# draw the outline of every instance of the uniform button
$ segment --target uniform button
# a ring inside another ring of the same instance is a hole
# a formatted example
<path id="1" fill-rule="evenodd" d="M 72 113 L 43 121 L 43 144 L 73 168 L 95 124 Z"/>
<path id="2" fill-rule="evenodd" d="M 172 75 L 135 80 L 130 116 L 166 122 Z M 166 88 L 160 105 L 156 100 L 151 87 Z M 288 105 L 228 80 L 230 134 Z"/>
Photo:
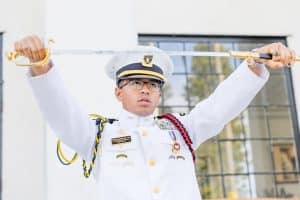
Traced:
<path id="1" fill-rule="evenodd" d="M 142 136 L 146 137 L 147 135 L 148 137 L 148 132 L 145 130 L 142 132 Z"/>
<path id="2" fill-rule="evenodd" d="M 153 167 L 154 165 L 155 167 L 156 161 L 155 160 L 149 160 L 149 165 Z"/>
<path id="3" fill-rule="evenodd" d="M 153 193 L 158 194 L 160 191 L 161 190 L 157 187 L 154 187 L 152 191 Z"/>
<path id="4" fill-rule="evenodd" d="M 124 148 L 124 144 L 119 144 L 119 148 L 122 149 Z"/>

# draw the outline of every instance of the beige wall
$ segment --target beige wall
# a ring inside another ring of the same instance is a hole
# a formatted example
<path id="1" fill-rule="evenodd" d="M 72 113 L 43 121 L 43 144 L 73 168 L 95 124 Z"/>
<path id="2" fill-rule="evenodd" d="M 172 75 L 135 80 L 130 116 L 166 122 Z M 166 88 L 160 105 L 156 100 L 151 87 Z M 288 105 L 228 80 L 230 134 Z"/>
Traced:
<path id="1" fill-rule="evenodd" d="M 2 194 L 3 199 L 45 199 L 45 147 L 45 125 L 42 119 L 32 96 L 25 77 L 26 70 L 17 68 L 9 62 L 3 56 L 3 78 L 4 82 L 3 89 L 3 144 L 2 155 L 3 153 L 2 180 L 3 191 Z M 1 1 L 0 8 L 0 30 L 4 31 L 3 44 L 4 51 L 10 50 L 13 46 L 13 41 L 27 34 L 35 33 L 40 35 L 44 35 L 45 6 L 45 2 L 38 0 L 28 0 L 24 1 L 12 0 L 7 1 Z"/>
<path id="2" fill-rule="evenodd" d="M 216 0 L 205 1 L 193 0 L 188 0 L 184 1 L 178 0 L 154 0 L 150 1 L 146 0 L 133 0 L 136 7 L 136 12 L 137 28 L 139 32 L 150 33 L 198 34 L 210 34 L 233 35 L 279 35 L 294 34 L 297 27 L 293 26 L 294 20 L 298 19 L 299 15 L 297 9 L 299 6 L 299 2 L 295 0 L 286 0 L 288 1 L 276 0 L 271 2 L 267 1 L 254 0 L 250 2 L 235 0 L 226 0 L 222 1 Z"/>
<path id="3" fill-rule="evenodd" d="M 33 200 L 48 199 L 83 199 L 87 197 L 91 200 L 95 195 L 95 182 L 84 179 L 82 174 L 81 161 L 68 168 L 61 165 L 57 159 L 55 151 L 57 138 L 50 132 L 37 107 L 26 79 L 27 68 L 18 68 L 4 58 L 3 67 L 4 90 L 3 115 L 3 199 L 29 199 Z M 14 41 L 30 34 L 36 34 L 46 38 L 53 37 L 56 42 L 52 48 L 77 48 L 110 49 L 127 48 L 137 43 L 137 36 L 133 21 L 131 0 L 122 1 L 114 0 L 88 0 L 83 2 L 65 1 L 28 0 L 24 1 L 8 0 L 3 0 L 0 5 L 0 31 L 5 32 L 3 40 L 4 52 L 12 50 Z M 118 108 L 113 92 L 114 83 L 105 76 L 103 67 L 109 56 L 72 56 L 58 57 L 53 56 L 53 60 L 71 91 L 79 100 L 88 113 L 93 112 L 112 117 Z"/>

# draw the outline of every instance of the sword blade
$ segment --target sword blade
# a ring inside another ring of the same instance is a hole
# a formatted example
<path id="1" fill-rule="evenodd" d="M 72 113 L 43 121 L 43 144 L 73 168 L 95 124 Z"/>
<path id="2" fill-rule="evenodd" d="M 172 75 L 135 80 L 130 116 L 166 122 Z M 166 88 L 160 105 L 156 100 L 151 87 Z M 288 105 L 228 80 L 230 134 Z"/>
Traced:
<path id="1" fill-rule="evenodd" d="M 94 49 L 96 50 L 84 49 L 52 49 L 51 52 L 52 55 L 58 55 L 56 56 L 67 55 L 106 55 L 127 54 L 138 54 L 142 53 L 157 54 L 155 53 L 160 54 L 160 52 L 152 52 L 130 51 L 126 51 L 106 50 L 100 50 Z M 164 51 L 167 55 L 172 56 L 183 56 L 204 57 L 229 57 L 231 56 L 229 52 L 223 52 L 199 51 Z"/>
<path id="2" fill-rule="evenodd" d="M 224 57 L 243 58 L 241 59 L 250 58 L 271 59 L 272 59 L 272 54 L 258 53 L 247 51 L 234 51 L 224 52 L 202 51 L 164 51 L 167 55 L 172 56 L 183 56 L 204 57 Z M 124 53 L 129 55 L 132 54 L 138 54 L 142 53 L 154 55 L 157 54 L 161 54 L 161 52 L 149 51 L 150 52 L 144 51 L 129 51 L 107 50 L 100 50 L 94 49 L 96 50 L 86 49 L 51 49 L 51 54 L 60 56 L 61 55 L 111 55 L 124 54 Z M 300 61 L 300 57 L 296 57 L 295 61 Z"/>

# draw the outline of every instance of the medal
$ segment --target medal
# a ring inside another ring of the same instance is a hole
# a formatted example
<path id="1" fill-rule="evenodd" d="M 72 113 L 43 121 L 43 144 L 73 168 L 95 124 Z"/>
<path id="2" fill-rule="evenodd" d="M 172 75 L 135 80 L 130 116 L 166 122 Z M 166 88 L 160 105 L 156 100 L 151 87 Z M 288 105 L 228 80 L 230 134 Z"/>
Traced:
<path id="1" fill-rule="evenodd" d="M 173 141 L 172 149 L 171 150 L 172 154 L 169 157 L 169 159 L 177 160 L 180 159 L 185 160 L 185 158 L 181 155 L 179 155 L 181 148 L 180 143 L 177 141 L 175 133 L 171 130 L 170 129 L 169 134 L 170 136 Z"/>
<path id="2" fill-rule="evenodd" d="M 179 159 L 185 160 L 185 157 L 181 155 L 180 155 L 176 156 L 177 161 Z"/>
<path id="3" fill-rule="evenodd" d="M 178 154 L 180 151 L 180 144 L 176 141 L 175 140 L 172 146 L 172 151 L 174 154 Z"/>
<path id="4" fill-rule="evenodd" d="M 181 148 L 179 143 L 177 141 L 175 133 L 173 131 L 169 131 L 169 134 L 173 141 L 172 150 L 172 151 L 174 154 L 178 154 L 179 153 Z"/>
<path id="5" fill-rule="evenodd" d="M 172 154 L 169 157 L 169 159 L 177 160 L 182 159 L 180 160 L 185 160 L 185 157 L 181 155 L 180 156 L 181 147 L 179 142 L 177 141 L 175 133 L 171 130 L 170 132 L 169 130 L 169 134 L 170 136 L 173 141 L 172 149 L 171 150 Z"/>

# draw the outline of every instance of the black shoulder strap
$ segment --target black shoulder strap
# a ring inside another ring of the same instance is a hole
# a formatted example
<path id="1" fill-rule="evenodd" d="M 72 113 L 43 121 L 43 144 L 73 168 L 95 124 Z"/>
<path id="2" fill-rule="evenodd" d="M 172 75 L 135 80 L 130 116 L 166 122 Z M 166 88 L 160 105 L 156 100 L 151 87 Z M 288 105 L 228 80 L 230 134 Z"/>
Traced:
<path id="1" fill-rule="evenodd" d="M 169 113 L 166 113 L 159 116 L 157 117 L 160 118 L 164 118 L 168 120 L 173 123 L 176 128 L 178 129 L 182 136 L 192 155 L 193 160 L 195 163 L 196 159 L 196 158 L 194 150 L 192 146 L 192 141 L 185 128 L 181 122 L 173 115 Z"/>

